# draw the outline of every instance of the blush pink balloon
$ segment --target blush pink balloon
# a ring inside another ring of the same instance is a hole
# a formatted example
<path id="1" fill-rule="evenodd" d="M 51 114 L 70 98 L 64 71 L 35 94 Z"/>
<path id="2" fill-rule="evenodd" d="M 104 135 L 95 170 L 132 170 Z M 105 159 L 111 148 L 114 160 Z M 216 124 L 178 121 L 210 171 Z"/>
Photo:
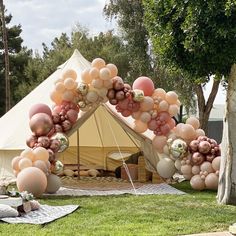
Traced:
<path id="1" fill-rule="evenodd" d="M 154 101 L 152 97 L 148 97 L 146 96 L 140 104 L 140 110 L 143 111 L 148 111 L 152 110 L 154 105 Z"/>
<path id="2" fill-rule="evenodd" d="M 52 114 L 51 109 L 46 104 L 38 103 L 40 104 L 36 104 L 31 107 L 29 111 L 29 118 L 30 118 L 34 115 L 38 113 L 44 113 L 50 116 L 51 118 Z"/>
<path id="3" fill-rule="evenodd" d="M 191 178 L 190 183 L 191 187 L 196 190 L 201 190 L 205 189 L 205 182 L 201 177 L 200 175 L 195 175 Z"/>
<path id="4" fill-rule="evenodd" d="M 163 149 L 166 144 L 167 144 L 167 137 L 165 136 L 155 136 L 152 141 L 152 144 L 155 149 L 160 153 L 163 153 Z"/>
<path id="5" fill-rule="evenodd" d="M 132 88 L 133 89 L 139 89 L 143 91 L 145 96 L 152 96 L 153 93 L 155 88 L 154 85 L 153 81 L 149 78 L 144 76 L 140 77 L 138 77 L 134 82 Z"/>
<path id="6" fill-rule="evenodd" d="M 34 167 L 29 167 L 24 169 L 17 175 L 17 179 L 16 181 L 18 190 L 21 192 L 26 191 L 29 193 L 32 193 L 34 197 L 38 197 L 42 195 L 46 188 L 47 184 L 47 180 L 46 176 L 43 172 L 43 171 L 38 168 Z"/>
<path id="7" fill-rule="evenodd" d="M 198 119 L 194 117 L 191 117 L 186 120 L 186 124 L 188 124 L 192 125 L 195 130 L 198 129 L 199 129 L 200 125 L 200 123 Z"/>

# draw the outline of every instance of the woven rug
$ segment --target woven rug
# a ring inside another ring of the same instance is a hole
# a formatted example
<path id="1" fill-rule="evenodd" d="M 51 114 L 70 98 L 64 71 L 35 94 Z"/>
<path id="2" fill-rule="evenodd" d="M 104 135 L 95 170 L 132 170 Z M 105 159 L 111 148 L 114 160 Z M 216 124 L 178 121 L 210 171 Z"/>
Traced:
<path id="1" fill-rule="evenodd" d="M 32 211 L 28 213 L 18 217 L 13 217 L 1 218 L 0 220 L 1 220 L 8 223 L 14 223 L 14 224 L 18 223 L 37 224 L 45 224 L 67 215 L 73 212 L 80 207 L 78 206 L 80 205 L 73 205 L 57 206 L 41 205 L 39 210 Z"/>
<path id="2" fill-rule="evenodd" d="M 175 188 L 167 184 L 163 183 L 161 184 L 149 184 L 143 185 L 134 191 L 133 189 L 129 189 L 111 190 L 93 190 L 73 188 L 69 188 L 61 187 L 56 193 L 52 194 L 45 194 L 42 196 L 100 196 L 117 195 L 128 194 L 145 195 L 149 195 L 154 194 L 158 195 L 163 194 L 176 194 L 180 195 L 182 194 L 186 194 L 186 193 Z"/>

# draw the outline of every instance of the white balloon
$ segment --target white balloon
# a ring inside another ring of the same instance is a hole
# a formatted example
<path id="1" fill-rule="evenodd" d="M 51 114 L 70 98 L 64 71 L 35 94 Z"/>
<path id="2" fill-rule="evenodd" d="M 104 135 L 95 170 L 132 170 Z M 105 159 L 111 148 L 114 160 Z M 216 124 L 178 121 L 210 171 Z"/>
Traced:
<path id="1" fill-rule="evenodd" d="M 176 171 L 175 164 L 171 159 L 167 158 L 162 158 L 157 164 L 157 171 L 160 176 L 164 178 L 170 178 L 174 175 Z"/>

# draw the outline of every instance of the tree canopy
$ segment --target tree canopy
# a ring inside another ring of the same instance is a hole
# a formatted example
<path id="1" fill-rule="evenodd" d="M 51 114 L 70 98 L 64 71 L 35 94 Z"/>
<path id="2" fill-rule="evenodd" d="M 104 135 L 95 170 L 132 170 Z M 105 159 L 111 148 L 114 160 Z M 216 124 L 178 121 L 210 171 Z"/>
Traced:
<path id="1" fill-rule="evenodd" d="M 155 51 L 166 64 L 180 68 L 188 72 L 189 74 L 198 78 L 201 77 L 208 78 L 206 76 L 218 74 L 226 76 L 229 74 L 231 66 L 235 62 L 236 56 L 236 4 L 235 0 L 218 0 L 220 1 L 210 0 L 206 1 L 204 0 L 194 1 L 188 0 L 184 1 L 174 0 L 161 0 L 157 1 L 149 0 L 143 0 L 145 8 L 145 22 L 151 37 L 153 45 Z"/>

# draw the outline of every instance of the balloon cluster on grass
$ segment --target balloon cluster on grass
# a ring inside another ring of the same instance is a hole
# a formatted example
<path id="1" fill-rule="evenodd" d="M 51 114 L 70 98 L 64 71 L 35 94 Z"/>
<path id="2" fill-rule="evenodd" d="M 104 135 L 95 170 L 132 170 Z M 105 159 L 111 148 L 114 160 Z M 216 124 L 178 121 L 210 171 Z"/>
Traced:
<path id="1" fill-rule="evenodd" d="M 153 81 L 149 77 L 142 76 L 136 79 L 132 86 L 124 82 L 122 78 L 118 76 L 118 68 L 113 64 L 107 64 L 102 58 L 96 58 L 91 62 L 91 67 L 84 70 L 81 74 L 81 81 L 77 83 L 77 72 L 71 69 L 65 71 L 60 78 L 56 79 L 54 88 L 50 95 L 54 105 L 52 109 L 44 104 L 36 104 L 30 108 L 29 115 L 30 120 L 29 124 L 32 134 L 26 141 L 29 148 L 19 157 L 14 158 L 12 164 L 14 171 L 17 176 L 17 185 L 22 190 L 32 191 L 39 195 L 46 191 L 52 192 L 51 187 L 45 187 L 45 181 L 47 186 L 53 186 L 52 181 L 55 181 L 55 186 L 59 186 L 58 182 L 55 177 L 51 175 L 51 170 L 56 172 L 57 166 L 57 161 L 56 154 L 65 150 L 69 145 L 67 134 L 73 127 L 77 120 L 79 111 L 87 111 L 101 103 L 110 102 L 122 116 L 127 117 L 131 116 L 134 120 L 133 124 L 133 128 L 137 133 L 142 133 L 149 129 L 153 132 L 155 136 L 152 141 L 153 147 L 162 157 L 157 165 L 157 172 L 164 178 L 170 178 L 178 171 L 183 173 L 186 178 L 190 180 L 192 187 L 196 189 L 213 188 L 209 182 L 217 177 L 219 164 L 219 148 L 215 141 L 205 138 L 204 142 L 209 142 L 211 149 L 206 153 L 202 153 L 202 139 L 205 134 L 203 130 L 199 129 L 199 122 L 196 118 L 192 117 L 187 120 L 185 124 L 182 123 L 177 125 L 172 117 L 176 116 L 180 106 L 180 102 L 177 94 L 173 91 L 166 92 L 164 89 L 160 88 L 155 89 Z M 37 178 L 40 179 L 35 182 L 35 186 L 39 185 L 40 192 L 34 191 L 33 182 L 27 179 Z M 37 150 L 46 154 L 44 159 L 41 155 L 37 156 Z M 193 142 L 198 147 L 193 149 Z M 35 168 L 39 169 L 34 172 Z"/>
<path id="2" fill-rule="evenodd" d="M 153 144 L 161 154 L 162 158 L 157 165 L 157 172 L 164 178 L 171 178 L 177 171 L 182 174 L 186 180 L 190 180 L 191 187 L 196 190 L 211 189 L 217 189 L 220 164 L 220 148 L 216 141 L 205 136 L 204 130 L 199 129 L 199 121 L 194 117 L 190 117 L 186 122 L 186 124 L 178 124 L 168 137 L 162 137 L 162 139 L 154 138 Z"/>

